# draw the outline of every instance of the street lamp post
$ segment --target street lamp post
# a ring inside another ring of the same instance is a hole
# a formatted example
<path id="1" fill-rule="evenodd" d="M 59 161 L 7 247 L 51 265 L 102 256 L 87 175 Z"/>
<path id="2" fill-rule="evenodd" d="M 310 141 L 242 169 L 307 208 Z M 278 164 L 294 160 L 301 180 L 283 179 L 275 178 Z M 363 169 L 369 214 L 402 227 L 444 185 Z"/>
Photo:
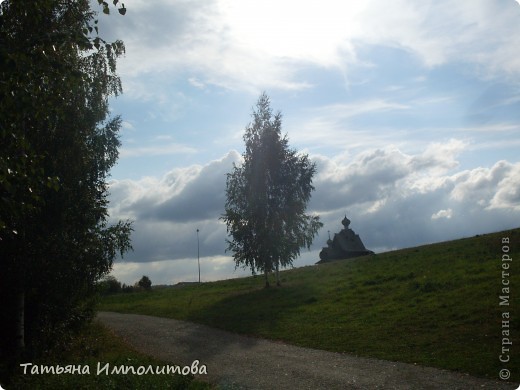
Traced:
<path id="1" fill-rule="evenodd" d="M 199 283 L 201 282 L 200 277 L 200 253 L 199 236 L 199 229 L 196 230 L 197 234 L 197 243 L 198 261 L 198 267 Z"/>

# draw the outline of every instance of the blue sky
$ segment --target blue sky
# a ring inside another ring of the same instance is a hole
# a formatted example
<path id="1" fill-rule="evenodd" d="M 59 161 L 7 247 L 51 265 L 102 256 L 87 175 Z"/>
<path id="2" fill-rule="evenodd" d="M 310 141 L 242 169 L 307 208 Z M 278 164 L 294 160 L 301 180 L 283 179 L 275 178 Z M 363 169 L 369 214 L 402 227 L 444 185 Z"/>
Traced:
<path id="1" fill-rule="evenodd" d="M 338 232 L 345 212 L 367 247 L 375 252 L 517 227 L 520 220 L 520 35 L 520 6 L 515 0 L 418 1 L 248 1 L 216 0 L 184 1 L 126 1 L 127 16 L 101 15 L 100 33 L 109 39 L 123 39 L 128 53 L 117 63 L 125 94 L 111 100 L 111 113 L 123 116 L 120 157 L 110 180 L 111 219 L 134 219 L 133 252 L 115 264 L 113 275 L 129 284 L 146 274 L 157 284 L 196 280 L 197 227 L 200 231 L 202 279 L 207 281 L 250 274 L 248 270 L 235 270 L 232 258 L 225 250 L 226 227 L 218 219 L 224 208 L 225 175 L 244 151 L 242 136 L 261 91 L 270 95 L 272 108 L 283 113 L 283 131 L 287 133 L 291 147 L 308 154 L 318 167 L 309 212 L 319 214 L 324 224 L 310 252 L 303 251 L 295 266 L 314 264 L 329 232 Z"/>

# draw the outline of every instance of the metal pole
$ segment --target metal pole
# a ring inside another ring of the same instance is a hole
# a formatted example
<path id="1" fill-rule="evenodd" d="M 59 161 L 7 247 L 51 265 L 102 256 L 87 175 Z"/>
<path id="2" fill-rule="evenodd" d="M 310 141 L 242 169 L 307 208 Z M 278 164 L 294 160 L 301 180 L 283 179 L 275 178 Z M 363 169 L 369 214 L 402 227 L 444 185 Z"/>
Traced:
<path id="1" fill-rule="evenodd" d="M 197 234 L 197 242 L 198 260 L 198 267 L 199 283 L 201 282 L 200 277 L 200 253 L 199 236 L 199 229 L 196 230 Z"/>

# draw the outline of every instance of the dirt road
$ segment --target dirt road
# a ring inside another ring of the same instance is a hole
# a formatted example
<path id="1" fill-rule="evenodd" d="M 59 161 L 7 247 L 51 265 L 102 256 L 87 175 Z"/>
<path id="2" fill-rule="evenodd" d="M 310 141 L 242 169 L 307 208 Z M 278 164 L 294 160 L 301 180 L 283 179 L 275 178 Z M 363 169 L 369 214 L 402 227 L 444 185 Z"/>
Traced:
<path id="1" fill-rule="evenodd" d="M 201 325 L 183 321 L 140 315 L 99 312 L 97 318 L 137 349 L 145 353 L 179 365 L 191 365 L 196 359 L 207 367 L 207 375 L 202 375 L 201 379 L 216 383 L 227 389 L 412 389 L 472 389 L 515 389 L 519 386 L 505 382 L 491 381 L 453 372 L 403 363 L 364 358 L 351 355 L 297 347 L 281 343 L 238 335 Z"/>

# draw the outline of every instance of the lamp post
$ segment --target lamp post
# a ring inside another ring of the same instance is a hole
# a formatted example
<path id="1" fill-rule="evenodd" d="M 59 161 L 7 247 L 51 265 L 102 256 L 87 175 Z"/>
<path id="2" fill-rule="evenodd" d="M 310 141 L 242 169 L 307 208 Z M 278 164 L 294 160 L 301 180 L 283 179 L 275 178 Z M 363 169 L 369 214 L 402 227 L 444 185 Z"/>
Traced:
<path id="1" fill-rule="evenodd" d="M 199 283 L 201 282 L 200 277 L 200 253 L 199 236 L 199 229 L 196 230 L 197 234 L 197 244 L 198 262 L 198 269 Z"/>

